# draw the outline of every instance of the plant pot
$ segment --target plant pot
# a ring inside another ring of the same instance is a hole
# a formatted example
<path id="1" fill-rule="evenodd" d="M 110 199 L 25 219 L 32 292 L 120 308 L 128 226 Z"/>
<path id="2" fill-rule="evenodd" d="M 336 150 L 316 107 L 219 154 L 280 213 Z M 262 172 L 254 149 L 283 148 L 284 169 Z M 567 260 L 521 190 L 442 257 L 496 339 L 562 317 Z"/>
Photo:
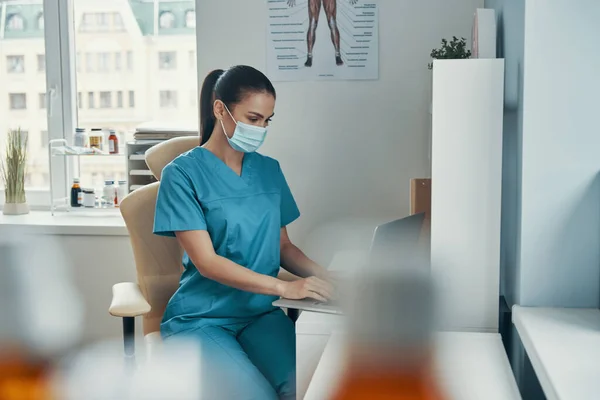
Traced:
<path id="1" fill-rule="evenodd" d="M 28 214 L 30 211 L 29 207 L 27 203 L 5 203 L 3 207 L 3 214 L 6 215 L 21 215 Z"/>

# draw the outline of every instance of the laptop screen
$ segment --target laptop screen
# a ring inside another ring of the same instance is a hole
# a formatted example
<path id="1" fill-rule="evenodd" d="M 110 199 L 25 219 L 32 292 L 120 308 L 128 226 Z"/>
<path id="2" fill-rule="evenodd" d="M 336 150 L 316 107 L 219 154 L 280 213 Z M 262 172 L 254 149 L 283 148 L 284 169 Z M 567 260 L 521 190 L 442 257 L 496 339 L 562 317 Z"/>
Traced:
<path id="1" fill-rule="evenodd" d="M 421 235 L 425 218 L 425 213 L 419 213 L 384 224 L 377 227 L 374 234 L 369 256 L 369 261 L 371 265 L 392 267 L 396 266 L 417 266 L 416 263 L 423 263 L 427 261 L 425 247 L 421 239 Z"/>

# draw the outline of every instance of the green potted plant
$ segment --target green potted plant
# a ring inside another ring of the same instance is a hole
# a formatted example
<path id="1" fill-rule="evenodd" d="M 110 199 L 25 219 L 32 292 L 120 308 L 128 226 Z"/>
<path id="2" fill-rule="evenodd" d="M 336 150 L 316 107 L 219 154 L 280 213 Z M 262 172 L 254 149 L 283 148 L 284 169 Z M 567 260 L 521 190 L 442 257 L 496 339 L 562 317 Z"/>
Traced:
<path id="1" fill-rule="evenodd" d="M 4 156 L 0 162 L 0 173 L 4 182 L 5 192 L 5 203 L 3 207 L 3 213 L 6 215 L 19 215 L 29 213 L 29 208 L 26 201 L 25 190 L 25 179 L 27 156 L 27 137 L 23 133 L 20 128 L 13 130 L 9 130 L 7 140 Z"/>
<path id="2" fill-rule="evenodd" d="M 441 43 L 441 47 L 438 49 L 433 49 L 430 55 L 432 59 L 469 59 L 472 55 L 471 51 L 467 49 L 467 43 L 465 38 L 458 39 L 456 36 L 453 36 L 452 40 L 442 39 Z M 433 69 L 433 62 L 428 64 L 428 69 Z"/>

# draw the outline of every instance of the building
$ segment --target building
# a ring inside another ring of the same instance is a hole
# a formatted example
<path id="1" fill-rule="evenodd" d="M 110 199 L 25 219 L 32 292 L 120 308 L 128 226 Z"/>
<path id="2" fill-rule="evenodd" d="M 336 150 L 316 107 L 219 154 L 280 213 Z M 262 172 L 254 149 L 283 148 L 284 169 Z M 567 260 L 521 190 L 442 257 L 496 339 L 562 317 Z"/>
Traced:
<path id="1" fill-rule="evenodd" d="M 144 0 L 76 0 L 74 4 L 74 15 L 78 126 L 85 128 L 109 128 L 118 131 L 123 147 L 125 140 L 131 140 L 135 126 L 148 121 L 173 121 L 196 126 L 198 118 L 195 23 L 194 1 Z M 49 55 L 45 54 L 44 39 L 44 17 L 42 0 L 0 1 L 0 140 L 3 146 L 8 129 L 20 128 L 27 132 L 29 153 L 28 186 L 38 188 L 48 187 L 48 145 L 45 67 Z M 124 157 L 82 157 L 81 181 L 84 186 L 101 187 L 104 179 L 126 179 L 125 162 Z M 65 137 L 70 140 L 73 133 L 67 132 Z"/>

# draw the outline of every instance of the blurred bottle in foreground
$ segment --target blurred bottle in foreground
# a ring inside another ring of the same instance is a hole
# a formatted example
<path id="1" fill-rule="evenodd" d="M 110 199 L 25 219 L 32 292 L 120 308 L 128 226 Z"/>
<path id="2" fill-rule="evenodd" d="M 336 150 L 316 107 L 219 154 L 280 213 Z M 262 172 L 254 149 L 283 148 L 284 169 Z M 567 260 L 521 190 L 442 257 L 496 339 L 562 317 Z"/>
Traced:
<path id="1" fill-rule="evenodd" d="M 348 345 L 344 372 L 337 391 L 331 400 L 351 400 L 358 399 L 381 400 L 385 399 L 410 400 L 440 400 L 445 399 L 434 374 L 434 350 L 432 341 L 434 313 L 434 300 L 432 283 L 428 271 L 413 269 L 386 269 L 377 271 L 364 272 L 357 276 L 353 285 L 352 296 L 348 302 Z"/>
<path id="2" fill-rule="evenodd" d="M 67 350 L 78 341 L 82 324 L 82 306 L 69 278 L 67 261 L 54 241 L 48 236 L 21 236 L 8 239 L 0 237 L 0 400 L 52 400 L 50 377 L 52 364 L 59 354 Z"/>

